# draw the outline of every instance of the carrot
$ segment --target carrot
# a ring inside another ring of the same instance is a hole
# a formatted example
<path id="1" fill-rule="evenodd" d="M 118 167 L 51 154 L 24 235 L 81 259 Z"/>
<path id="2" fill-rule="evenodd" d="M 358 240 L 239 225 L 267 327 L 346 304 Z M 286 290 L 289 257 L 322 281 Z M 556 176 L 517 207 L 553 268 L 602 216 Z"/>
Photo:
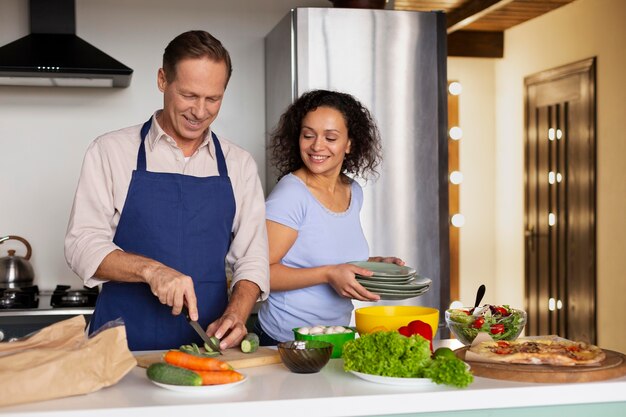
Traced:
<path id="1" fill-rule="evenodd" d="M 212 357 L 199 357 L 183 352 L 176 350 L 169 350 L 163 357 L 166 363 L 177 366 L 196 371 L 223 371 L 230 370 L 233 368 L 227 363 Z"/>
<path id="2" fill-rule="evenodd" d="M 233 383 L 242 380 L 245 376 L 234 370 L 227 370 L 223 371 L 194 371 L 201 376 L 202 380 L 202 385 L 215 385 Z"/>

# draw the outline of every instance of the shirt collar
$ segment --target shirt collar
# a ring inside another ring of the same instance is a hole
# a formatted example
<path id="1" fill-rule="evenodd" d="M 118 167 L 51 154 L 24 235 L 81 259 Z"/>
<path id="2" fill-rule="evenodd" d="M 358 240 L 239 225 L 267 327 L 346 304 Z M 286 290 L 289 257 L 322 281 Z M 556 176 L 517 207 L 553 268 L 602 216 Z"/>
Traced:
<path id="1" fill-rule="evenodd" d="M 164 140 L 171 146 L 177 146 L 174 140 L 168 134 L 164 132 L 162 128 L 158 122 L 157 117 L 163 110 L 157 110 L 152 117 L 152 123 L 149 131 L 146 137 L 150 151 L 154 151 L 157 144 L 160 140 Z M 211 139 L 211 129 L 209 128 L 201 144 L 198 149 L 198 152 L 203 152 L 205 147 L 208 152 L 212 159 L 214 157 L 215 153 L 213 141 Z"/>

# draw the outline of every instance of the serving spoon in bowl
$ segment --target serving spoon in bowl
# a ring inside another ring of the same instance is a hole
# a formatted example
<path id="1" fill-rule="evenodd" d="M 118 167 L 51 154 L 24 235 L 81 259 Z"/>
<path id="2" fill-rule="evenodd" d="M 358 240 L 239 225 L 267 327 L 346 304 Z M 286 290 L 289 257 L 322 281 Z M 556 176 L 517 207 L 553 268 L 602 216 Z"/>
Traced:
<path id="1" fill-rule="evenodd" d="M 486 290 L 485 284 L 481 284 L 478 289 L 477 292 L 475 301 L 474 306 L 472 310 L 472 314 L 479 305 L 483 298 Z"/>

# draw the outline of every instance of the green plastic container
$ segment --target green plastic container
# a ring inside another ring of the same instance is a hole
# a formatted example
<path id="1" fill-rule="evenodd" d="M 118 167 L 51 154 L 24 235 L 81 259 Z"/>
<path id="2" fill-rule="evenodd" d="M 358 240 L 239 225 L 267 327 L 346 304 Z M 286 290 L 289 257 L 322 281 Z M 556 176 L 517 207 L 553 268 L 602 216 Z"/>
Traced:
<path id="1" fill-rule="evenodd" d="M 356 330 L 349 327 L 345 327 L 352 331 L 348 333 L 322 334 L 318 335 L 301 334 L 298 332 L 299 328 L 292 329 L 294 334 L 295 340 L 310 340 L 325 341 L 333 344 L 333 349 L 332 353 L 331 358 L 337 358 L 341 357 L 342 353 L 343 344 L 348 341 L 355 339 L 356 334 Z"/>

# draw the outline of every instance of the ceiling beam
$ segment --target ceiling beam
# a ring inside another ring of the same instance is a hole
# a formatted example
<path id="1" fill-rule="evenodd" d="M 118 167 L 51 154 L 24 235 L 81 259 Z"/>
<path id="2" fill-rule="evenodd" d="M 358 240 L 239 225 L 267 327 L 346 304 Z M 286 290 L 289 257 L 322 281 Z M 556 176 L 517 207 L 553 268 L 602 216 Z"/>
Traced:
<path id="1" fill-rule="evenodd" d="M 457 8 L 447 13 L 447 33 L 450 34 L 467 26 L 484 16 L 507 5 L 516 0 L 471 0 Z"/>
<path id="2" fill-rule="evenodd" d="M 490 58 L 502 58 L 504 47 L 504 33 L 492 31 L 475 31 L 457 31 L 447 36 L 448 50 L 448 56 Z"/>

